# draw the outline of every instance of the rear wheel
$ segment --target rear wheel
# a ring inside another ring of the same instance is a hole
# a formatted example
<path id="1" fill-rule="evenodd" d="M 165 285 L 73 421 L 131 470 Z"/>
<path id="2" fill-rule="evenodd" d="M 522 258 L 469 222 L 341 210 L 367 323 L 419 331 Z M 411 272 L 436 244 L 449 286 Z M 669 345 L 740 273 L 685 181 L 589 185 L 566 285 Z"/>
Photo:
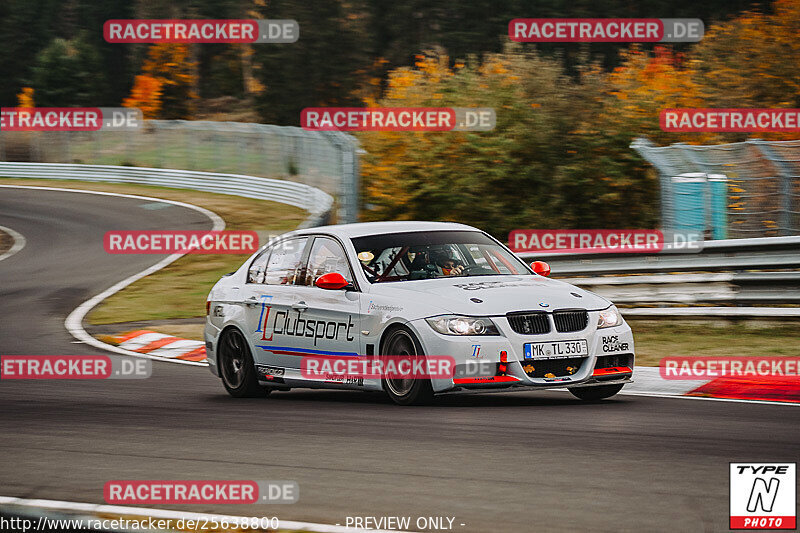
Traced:
<path id="1" fill-rule="evenodd" d="M 245 338 L 237 329 L 230 329 L 223 333 L 218 346 L 218 355 L 220 375 L 224 386 L 230 395 L 238 398 L 263 396 L 269 393 L 270 389 L 259 385 L 253 360 Z"/>
<path id="2" fill-rule="evenodd" d="M 596 401 L 611 397 L 618 393 L 625 384 L 618 384 L 616 385 L 608 385 L 570 388 L 569 390 L 573 395 L 582 400 L 589 401 Z"/>
<path id="3" fill-rule="evenodd" d="M 400 405 L 420 405 L 428 403 L 433 399 L 433 390 L 430 380 L 417 377 L 404 378 L 400 376 L 387 377 L 382 380 L 384 390 L 394 402 Z M 381 355 L 398 356 L 424 357 L 420 344 L 409 330 L 405 328 L 397 328 L 389 333 L 383 343 Z"/>

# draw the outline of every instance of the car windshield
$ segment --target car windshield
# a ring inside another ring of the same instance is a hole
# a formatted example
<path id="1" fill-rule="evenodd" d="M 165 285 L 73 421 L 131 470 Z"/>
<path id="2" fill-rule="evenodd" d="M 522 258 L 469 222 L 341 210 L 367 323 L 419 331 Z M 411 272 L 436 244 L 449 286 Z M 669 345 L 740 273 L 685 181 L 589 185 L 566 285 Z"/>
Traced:
<path id="1" fill-rule="evenodd" d="M 360 237 L 352 239 L 360 263 L 369 281 L 373 283 L 403 281 L 449 277 L 463 277 L 507 275 L 532 275 L 525 264 L 485 234 L 477 231 L 431 231 L 398 233 Z"/>

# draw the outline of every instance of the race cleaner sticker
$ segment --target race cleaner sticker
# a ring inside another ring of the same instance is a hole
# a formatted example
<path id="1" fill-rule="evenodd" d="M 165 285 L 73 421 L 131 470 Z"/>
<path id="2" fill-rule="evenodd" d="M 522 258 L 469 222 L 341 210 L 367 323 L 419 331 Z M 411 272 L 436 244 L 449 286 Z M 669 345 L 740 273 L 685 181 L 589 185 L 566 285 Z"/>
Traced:
<path id="1" fill-rule="evenodd" d="M 730 463 L 730 529 L 785 529 L 792 530 L 796 528 L 796 463 Z"/>

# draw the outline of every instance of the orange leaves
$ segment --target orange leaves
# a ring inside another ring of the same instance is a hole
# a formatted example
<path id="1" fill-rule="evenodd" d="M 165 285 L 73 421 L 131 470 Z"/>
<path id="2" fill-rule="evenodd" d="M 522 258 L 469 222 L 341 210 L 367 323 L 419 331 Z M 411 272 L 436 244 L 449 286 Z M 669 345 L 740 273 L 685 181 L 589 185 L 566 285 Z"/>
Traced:
<path id="1" fill-rule="evenodd" d="M 153 119 L 158 117 L 161 110 L 162 82 L 157 78 L 147 75 L 137 75 L 129 98 L 124 99 L 122 103 L 123 107 L 128 107 L 139 108 L 142 112 L 145 119 Z"/>
<path id="2" fill-rule="evenodd" d="M 187 118 L 191 116 L 192 101 L 198 97 L 192 90 L 197 80 L 196 73 L 197 62 L 192 61 L 190 45 L 178 43 L 156 43 L 148 48 L 147 56 L 142 66 L 142 74 L 136 76 L 130 96 L 123 101 L 123 107 L 139 107 L 143 112 L 145 118 Z"/>
<path id="3" fill-rule="evenodd" d="M 191 61 L 189 46 L 181 43 L 158 43 L 150 46 L 147 56 L 142 69 L 143 73 L 158 79 L 163 85 L 190 87 L 195 83 L 195 69 L 198 63 Z"/>
<path id="4" fill-rule="evenodd" d="M 17 94 L 18 103 L 18 107 L 23 108 L 31 108 L 35 107 L 34 98 L 34 89 L 31 87 L 23 87 L 21 93 Z"/>

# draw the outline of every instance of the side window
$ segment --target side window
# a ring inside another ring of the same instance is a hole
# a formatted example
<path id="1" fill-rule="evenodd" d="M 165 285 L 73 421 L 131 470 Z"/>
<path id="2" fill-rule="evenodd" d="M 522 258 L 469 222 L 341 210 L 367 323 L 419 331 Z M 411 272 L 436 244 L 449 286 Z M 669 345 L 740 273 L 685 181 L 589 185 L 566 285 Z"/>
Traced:
<path id="1" fill-rule="evenodd" d="M 309 258 L 308 267 L 304 282 L 305 285 L 313 286 L 317 278 L 325 274 L 333 272 L 341 274 L 351 284 L 353 280 L 345 252 L 340 244 L 334 239 L 323 237 L 317 237 L 314 241 Z"/>
<path id="2" fill-rule="evenodd" d="M 267 263 L 266 272 L 264 278 L 264 283 L 274 285 L 294 285 L 302 267 L 301 260 L 307 241 L 307 237 L 291 239 L 278 243 L 273 247 L 272 252 Z"/>
<path id="3" fill-rule="evenodd" d="M 260 254 L 257 257 L 252 263 L 248 272 L 247 283 L 255 283 L 260 284 L 264 283 L 264 276 L 266 269 L 268 259 L 269 260 L 272 248 L 267 248 Z"/>

